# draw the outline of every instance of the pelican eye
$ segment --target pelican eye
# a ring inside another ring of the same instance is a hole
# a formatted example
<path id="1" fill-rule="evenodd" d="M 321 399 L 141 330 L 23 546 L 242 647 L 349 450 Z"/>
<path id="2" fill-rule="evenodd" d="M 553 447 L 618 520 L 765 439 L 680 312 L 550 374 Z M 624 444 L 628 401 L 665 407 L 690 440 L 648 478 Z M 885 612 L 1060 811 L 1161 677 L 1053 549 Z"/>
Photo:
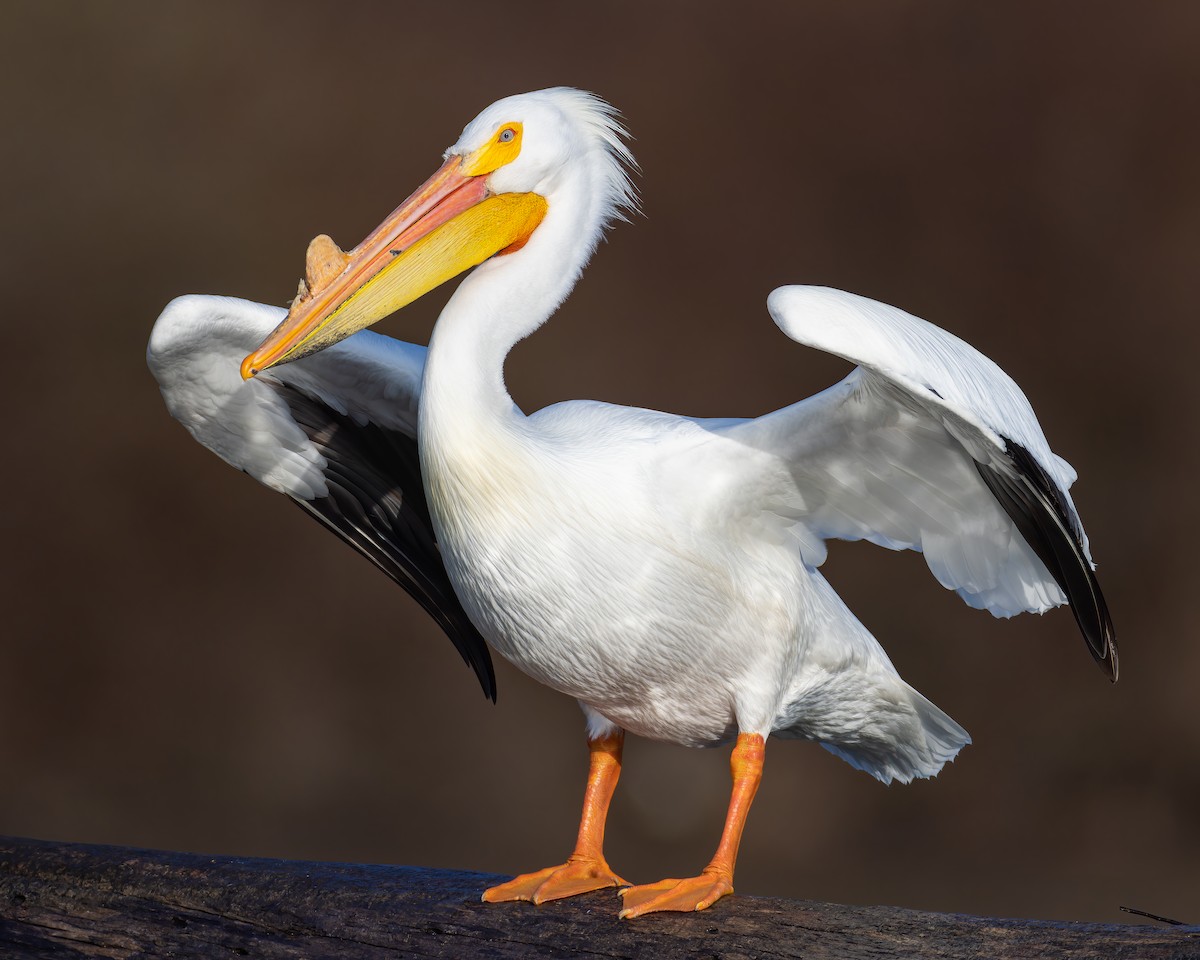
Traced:
<path id="1" fill-rule="evenodd" d="M 464 159 L 462 169 L 463 175 L 472 176 L 488 174 L 513 161 L 520 154 L 523 128 L 521 122 L 517 121 L 496 128 L 491 138 Z"/>

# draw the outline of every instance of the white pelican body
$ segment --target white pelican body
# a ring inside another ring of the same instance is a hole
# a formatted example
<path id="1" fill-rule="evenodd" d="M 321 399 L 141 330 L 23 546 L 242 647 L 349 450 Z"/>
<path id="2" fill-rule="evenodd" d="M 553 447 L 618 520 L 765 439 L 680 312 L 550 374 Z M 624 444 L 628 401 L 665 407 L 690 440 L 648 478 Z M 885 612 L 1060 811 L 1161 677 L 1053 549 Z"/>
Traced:
<path id="1" fill-rule="evenodd" d="M 1000 617 L 1071 602 L 1094 656 L 1115 676 L 1112 630 L 1073 504 L 1066 492 L 1075 473 L 1051 452 L 1025 396 L 996 365 L 950 334 L 892 307 L 822 287 L 782 287 L 769 297 L 769 311 L 788 337 L 860 364 L 845 380 L 819 395 L 754 420 L 701 420 L 589 401 L 563 402 L 527 417 L 511 402 L 502 377 L 509 349 L 548 318 L 573 286 L 605 226 L 630 199 L 619 128 L 607 106 L 579 91 L 556 89 L 499 101 L 468 125 L 442 170 L 350 256 L 310 247 L 309 283 L 280 327 L 259 347 L 284 312 L 242 301 L 193 296 L 172 303 L 156 324 L 148 356 L 171 410 L 205 446 L 302 503 L 413 591 L 446 628 L 491 693 L 486 643 L 533 678 L 580 700 L 587 716 L 593 763 L 578 846 L 569 862 L 492 889 L 485 899 L 549 899 L 617 883 L 600 852 L 604 814 L 617 778 L 622 731 L 696 747 L 737 739 L 730 815 L 718 854 L 700 877 L 625 890 L 627 917 L 658 909 L 700 909 L 730 890 L 738 836 L 761 769 L 762 743 L 771 734 L 812 739 L 885 782 L 933 775 L 970 740 L 964 730 L 901 679 L 878 643 L 838 598 L 818 570 L 831 536 L 923 551 L 938 581 Z M 365 332 L 323 349 L 476 262 L 440 316 L 427 351 Z M 424 491 L 377 491 L 387 470 L 356 446 L 359 429 L 416 439 Z M 437 545 L 413 552 L 398 533 L 399 502 L 426 517 Z M 407 562 L 417 585 L 394 571 Z M 440 256 L 455 268 L 433 272 Z"/>

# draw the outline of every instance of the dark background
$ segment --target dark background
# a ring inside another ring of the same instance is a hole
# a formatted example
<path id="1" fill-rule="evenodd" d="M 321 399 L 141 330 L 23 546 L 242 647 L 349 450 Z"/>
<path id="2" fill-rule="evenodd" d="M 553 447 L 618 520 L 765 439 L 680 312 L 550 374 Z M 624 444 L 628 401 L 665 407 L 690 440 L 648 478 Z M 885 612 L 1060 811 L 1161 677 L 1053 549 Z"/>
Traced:
<path id="1" fill-rule="evenodd" d="M 424 177 L 475 112 L 503 95 L 561 83 L 593 89 L 621 108 L 634 135 L 646 215 L 616 229 L 558 318 L 516 350 L 507 371 L 513 395 L 528 411 L 566 397 L 591 397 L 700 415 L 758 415 L 829 385 L 847 366 L 787 341 L 766 316 L 764 296 L 781 282 L 824 282 L 902 306 L 961 335 L 998 361 L 1027 391 L 1055 448 L 1080 470 L 1075 490 L 1121 639 L 1123 678 L 1114 688 L 1091 663 L 1068 611 L 996 622 L 937 587 L 918 556 L 836 544 L 825 570 L 911 682 L 969 729 L 976 741 L 935 781 L 885 788 L 810 744 L 773 744 L 738 866 L 739 892 L 1035 917 L 1121 920 L 1120 903 L 1200 922 L 1200 646 L 1195 639 L 1196 296 L 1200 213 L 1200 6 L 1190 3 L 518 3 L 489 4 L 7 3 L 3 6 L 0 287 L 5 301 L 0 368 L 5 454 L 0 695 L 0 833 L 223 853 L 422 864 L 513 872 L 561 861 L 573 840 L 586 760 L 578 708 L 498 662 L 500 705 L 488 705 L 451 647 L 409 598 L 284 501 L 202 451 L 167 415 L 144 364 L 144 344 L 158 311 L 181 292 L 223 293 L 282 304 L 293 294 L 308 239 L 323 231 L 350 247 Z M 715 846 L 728 791 L 727 754 L 631 741 L 609 827 L 610 861 L 635 882 L 696 872 Z M 445 291 L 383 324 L 383 330 L 424 343 Z"/>

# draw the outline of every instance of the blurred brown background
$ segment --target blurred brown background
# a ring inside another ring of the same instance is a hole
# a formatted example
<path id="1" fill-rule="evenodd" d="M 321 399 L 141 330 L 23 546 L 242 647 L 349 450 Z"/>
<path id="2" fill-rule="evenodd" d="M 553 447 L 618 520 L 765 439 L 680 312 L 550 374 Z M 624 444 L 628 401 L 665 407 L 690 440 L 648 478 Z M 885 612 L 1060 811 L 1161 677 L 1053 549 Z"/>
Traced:
<path id="1" fill-rule="evenodd" d="M 996 622 L 937 587 L 918 556 L 836 544 L 826 571 L 911 682 L 968 728 L 976 740 L 936 781 L 885 788 L 808 743 L 773 745 L 739 864 L 739 892 L 1010 915 L 1119 921 L 1122 903 L 1200 923 L 1200 643 L 1196 642 L 1196 267 L 1200 230 L 1200 5 L 948 2 L 625 4 L 16 3 L 3 5 L 3 246 L 4 554 L 0 694 L 0 833 L 223 853 L 407 863 L 513 872 L 561 861 L 573 840 L 586 760 L 577 706 L 498 663 L 500 704 L 489 705 L 447 641 L 405 595 L 288 504 L 200 449 L 166 414 L 142 356 L 153 319 L 173 295 L 204 291 L 284 304 L 294 290 L 307 240 L 320 231 L 353 245 L 429 173 L 467 120 L 500 95 L 563 83 L 595 90 L 621 108 L 634 135 L 646 216 L 616 230 L 557 319 L 516 350 L 508 369 L 512 393 L 527 410 L 567 397 L 592 397 L 701 415 L 757 415 L 829 385 L 847 366 L 786 341 L 765 313 L 766 292 L 784 282 L 828 283 L 900 305 L 965 337 L 1005 366 L 1031 397 L 1054 447 L 1080 470 L 1076 491 L 1121 639 L 1123 679 L 1113 688 L 1091 663 L 1068 612 Z M 694 871 L 712 854 L 728 794 L 727 754 L 631 742 L 609 828 L 610 861 L 637 882 Z M 444 291 L 385 324 L 387 332 L 425 342 Z"/>

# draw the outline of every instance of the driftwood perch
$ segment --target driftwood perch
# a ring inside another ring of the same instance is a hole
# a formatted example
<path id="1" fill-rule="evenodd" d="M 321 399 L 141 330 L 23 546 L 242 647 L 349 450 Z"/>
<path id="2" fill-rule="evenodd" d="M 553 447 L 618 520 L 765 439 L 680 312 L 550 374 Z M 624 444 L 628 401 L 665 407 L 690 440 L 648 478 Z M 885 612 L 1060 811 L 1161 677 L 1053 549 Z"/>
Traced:
<path id="1" fill-rule="evenodd" d="M 631 922 L 617 921 L 615 893 L 598 893 L 538 907 L 522 904 L 484 905 L 479 892 L 498 878 L 485 874 L 400 867 L 315 863 L 195 855 L 110 847 L 0 838 L 0 957 L 10 960 L 33 958 L 366 958 L 428 957 L 467 960 L 474 958 L 679 958 L 852 960 L 887 957 L 958 958 L 1135 958 L 1139 960 L 1200 959 L 1200 927 L 1155 927 L 997 920 L 878 907 L 856 907 L 752 897 L 727 898 L 705 913 L 658 915 Z"/>

